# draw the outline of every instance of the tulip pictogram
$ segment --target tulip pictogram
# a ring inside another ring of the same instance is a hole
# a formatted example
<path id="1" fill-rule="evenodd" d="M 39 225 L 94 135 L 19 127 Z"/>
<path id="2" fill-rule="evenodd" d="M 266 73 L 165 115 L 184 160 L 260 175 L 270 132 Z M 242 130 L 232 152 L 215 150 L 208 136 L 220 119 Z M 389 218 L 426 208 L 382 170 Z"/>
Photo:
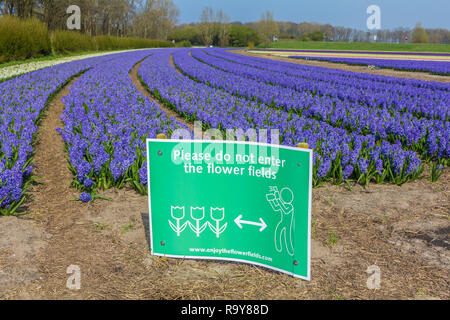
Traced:
<path id="1" fill-rule="evenodd" d="M 196 233 L 197 237 L 201 236 L 200 235 L 205 229 L 208 223 L 206 222 L 202 225 L 200 227 L 200 221 L 204 219 L 204 207 L 191 207 L 191 217 L 196 221 L 195 226 L 189 221 L 189 225 L 193 232 Z"/>
<path id="2" fill-rule="evenodd" d="M 177 234 L 177 236 L 180 236 L 180 233 L 184 231 L 186 227 L 188 222 L 187 221 L 182 225 L 180 225 L 180 221 L 184 218 L 185 214 L 185 208 L 183 207 L 177 207 L 171 206 L 171 215 L 174 220 L 175 218 L 176 223 L 174 224 L 173 222 L 169 220 L 169 223 L 173 231 L 174 230 Z"/>
<path id="3" fill-rule="evenodd" d="M 227 222 L 222 226 L 220 226 L 220 220 L 221 222 L 224 218 L 224 208 L 210 208 L 210 210 L 211 218 L 216 222 L 215 224 L 217 225 L 213 226 L 209 221 L 208 224 L 211 230 L 212 231 L 216 234 L 217 238 L 224 232 L 227 226 Z"/>

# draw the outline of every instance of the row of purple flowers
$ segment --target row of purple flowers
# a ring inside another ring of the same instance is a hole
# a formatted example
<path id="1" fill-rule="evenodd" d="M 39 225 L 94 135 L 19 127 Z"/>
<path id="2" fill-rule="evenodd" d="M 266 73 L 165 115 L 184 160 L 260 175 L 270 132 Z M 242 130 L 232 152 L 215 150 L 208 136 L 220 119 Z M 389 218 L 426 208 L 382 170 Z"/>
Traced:
<path id="1" fill-rule="evenodd" d="M 129 73 L 133 66 L 153 52 L 152 50 L 120 54 L 114 59 L 91 69 L 82 75 L 72 87 L 68 96 L 63 99 L 65 109 L 62 118 L 65 128 L 60 130 L 66 144 L 70 162 L 70 168 L 74 175 L 73 185 L 84 192 L 80 198 L 83 202 L 95 198 L 97 189 L 107 189 L 111 187 L 121 187 L 128 182 L 139 192 L 143 194 L 147 193 L 146 147 L 145 142 L 147 138 L 156 138 L 158 133 L 164 133 L 170 135 L 172 131 L 181 128 L 188 130 L 187 126 L 168 116 L 155 102 L 150 100 L 139 92 L 132 82 Z"/>
<path id="2" fill-rule="evenodd" d="M 432 74 L 448 76 L 450 75 L 450 62 L 440 61 L 428 61 L 408 60 L 386 59 L 359 58 L 329 57 L 302 56 L 289 56 L 289 58 L 297 59 L 316 60 L 326 61 L 336 63 L 342 63 L 350 65 L 365 65 L 363 66 L 372 65 L 381 68 L 385 68 L 405 71 L 424 72 L 428 72 Z"/>
<path id="3" fill-rule="evenodd" d="M 276 84 L 279 77 L 276 73 L 235 64 L 206 54 L 200 49 L 193 49 L 191 58 L 186 50 L 177 52 L 174 56 L 174 60 L 182 71 L 199 81 L 234 94 L 263 103 L 272 107 L 294 112 L 298 115 L 319 120 L 336 127 L 344 128 L 350 133 L 363 134 L 361 135 L 371 134 L 378 140 L 386 140 L 392 143 L 400 143 L 406 148 L 418 152 L 428 158 L 449 158 L 450 154 L 449 138 L 450 134 L 450 125 L 448 121 L 434 120 L 423 118 L 419 119 L 407 112 L 401 113 L 383 108 L 369 107 L 327 96 L 312 95 L 309 91 L 305 93 Z"/>
<path id="4" fill-rule="evenodd" d="M 144 61 L 139 70 L 139 74 L 152 93 L 167 105 L 190 120 L 201 120 L 209 126 L 224 129 L 240 128 L 244 130 L 251 128 L 261 129 L 266 128 L 279 130 L 282 144 L 293 146 L 300 142 L 307 142 L 314 151 L 314 172 L 313 177 L 315 185 L 331 179 L 337 183 L 350 179 L 355 179 L 362 183 L 388 181 L 400 184 L 417 177 L 423 171 L 423 164 L 413 151 L 403 150 L 400 143 L 391 143 L 379 140 L 374 136 L 349 133 L 344 129 L 334 127 L 325 122 L 274 108 L 264 103 L 241 97 L 225 90 L 214 87 L 207 82 L 201 83 L 193 76 L 203 68 L 208 72 L 212 72 L 211 68 L 202 63 L 196 64 L 184 48 L 173 51 L 173 58 L 176 65 L 182 69 L 189 68 L 190 76 L 180 74 L 170 64 L 170 52 L 166 51 L 153 55 Z"/>
<path id="5" fill-rule="evenodd" d="M 304 91 L 324 96 L 328 96 L 374 108 L 384 108 L 402 113 L 409 112 L 419 117 L 425 117 L 434 119 L 449 120 L 450 112 L 448 107 L 450 103 L 450 84 L 444 83 L 360 73 L 320 67 L 301 65 L 280 61 L 244 56 L 228 52 L 222 49 L 205 50 L 208 55 L 233 63 L 234 68 L 242 69 L 242 65 L 252 69 L 246 69 L 246 76 L 255 76 L 271 83 L 300 91 Z M 230 70 L 234 70 L 232 65 L 227 65 Z"/>
<path id="6" fill-rule="evenodd" d="M 253 49 L 253 51 L 261 51 L 284 52 L 307 52 L 330 53 L 337 53 L 366 54 L 389 55 L 408 55 L 412 56 L 416 55 L 425 56 L 450 56 L 450 53 L 440 52 L 405 52 L 383 51 L 360 51 L 338 50 L 313 50 L 291 49 Z"/>
<path id="7" fill-rule="evenodd" d="M 27 199 L 26 193 L 27 187 L 31 180 L 34 139 L 37 132 L 39 122 L 50 98 L 68 81 L 73 77 L 87 69 L 111 59 L 112 55 L 108 55 L 59 65 L 25 74 L 7 81 L 0 83 L 0 214 L 7 215 L 15 214 L 20 205 Z"/>

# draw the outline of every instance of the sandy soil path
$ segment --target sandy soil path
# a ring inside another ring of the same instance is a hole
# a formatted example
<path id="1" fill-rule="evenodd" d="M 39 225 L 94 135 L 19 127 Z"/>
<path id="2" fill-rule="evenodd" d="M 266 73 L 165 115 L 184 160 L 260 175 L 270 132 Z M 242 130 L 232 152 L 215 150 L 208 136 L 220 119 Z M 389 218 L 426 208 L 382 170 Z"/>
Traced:
<path id="1" fill-rule="evenodd" d="M 138 76 L 138 71 L 142 63 L 143 62 L 140 62 L 134 66 L 130 72 L 130 76 L 133 82 L 133 83 L 140 92 L 145 96 L 152 101 L 156 102 L 161 109 L 170 117 L 174 118 L 178 121 L 188 126 L 190 130 L 194 130 L 194 125 L 191 123 L 185 120 L 185 118 L 179 115 L 179 114 L 167 107 L 156 99 L 150 93 L 144 86 L 140 80 Z"/>
<path id="2" fill-rule="evenodd" d="M 423 72 L 416 72 L 400 71 L 389 69 L 371 70 L 366 67 L 362 66 L 354 66 L 323 61 L 313 60 L 295 59 L 283 57 L 278 56 L 273 54 L 251 53 L 245 50 L 228 50 L 231 52 L 238 54 L 254 57 L 266 58 L 267 59 L 284 61 L 296 64 L 325 67 L 330 68 L 355 72 L 381 75 L 392 76 L 402 78 L 416 79 L 428 81 L 436 81 L 446 83 L 450 83 L 450 77 L 447 76 L 433 75 Z"/>

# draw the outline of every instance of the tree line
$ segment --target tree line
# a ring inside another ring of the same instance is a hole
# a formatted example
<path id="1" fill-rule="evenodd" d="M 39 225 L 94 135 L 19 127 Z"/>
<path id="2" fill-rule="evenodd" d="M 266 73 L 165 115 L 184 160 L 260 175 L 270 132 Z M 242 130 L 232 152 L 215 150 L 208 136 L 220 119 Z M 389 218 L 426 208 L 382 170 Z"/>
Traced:
<path id="1" fill-rule="evenodd" d="M 81 9 L 81 32 L 90 36 L 99 36 L 104 35 L 120 37 L 134 37 L 166 40 L 169 33 L 178 22 L 179 11 L 172 0 L 0 0 L 0 14 L 16 16 L 20 18 L 35 18 L 45 23 L 50 31 L 67 29 L 66 24 L 70 15 L 66 11 L 69 6 L 76 5 Z"/>
<path id="2" fill-rule="evenodd" d="M 377 36 L 377 42 L 390 43 L 423 42 L 450 44 L 450 31 L 446 29 L 424 29 L 419 22 L 413 29 L 401 27 L 393 29 L 384 29 L 370 32 L 341 26 L 333 26 L 329 24 L 323 24 L 304 22 L 300 23 L 284 22 L 278 22 L 281 38 L 302 39 L 315 32 L 323 32 L 323 40 L 327 41 L 358 42 L 366 42 L 373 41 L 373 35 Z M 427 33 L 428 39 L 415 38 L 415 33 Z"/>
<path id="3" fill-rule="evenodd" d="M 236 46 L 248 46 L 248 44 L 267 44 L 275 40 L 323 41 L 358 42 L 372 42 L 376 34 L 376 41 L 386 43 L 435 43 L 450 44 L 450 31 L 446 29 L 424 29 L 419 22 L 413 29 L 407 28 L 384 29 L 370 32 L 341 26 L 333 26 L 329 24 L 322 24 L 306 22 L 297 23 L 276 21 L 272 12 L 266 10 L 258 21 L 249 23 L 231 22 L 228 16 L 220 9 L 215 12 L 211 7 L 204 7 L 200 17 L 200 22 L 176 26 L 169 36 L 168 40 L 187 41 L 195 45 Z"/>
<path id="4" fill-rule="evenodd" d="M 121 37 L 133 37 L 166 40 L 174 40 L 188 45 L 241 46 L 256 45 L 261 44 L 266 45 L 275 40 L 326 41 L 359 42 L 373 41 L 375 33 L 377 42 L 392 43 L 419 42 L 439 43 L 450 44 L 450 31 L 446 29 L 424 29 L 419 23 L 414 29 L 406 28 L 387 29 L 370 32 L 339 26 L 306 22 L 297 23 L 276 21 L 272 12 L 267 11 L 262 14 L 259 21 L 250 23 L 231 22 L 229 16 L 224 13 L 222 9 L 214 10 L 210 7 L 204 7 L 199 16 L 199 22 L 186 25 L 178 25 L 179 10 L 174 4 L 172 0 L 0 0 L 0 15 L 12 15 L 22 18 L 36 18 L 45 23 L 50 31 L 61 29 L 66 29 L 66 22 L 69 16 L 66 10 L 70 5 L 78 5 L 81 10 L 81 32 L 91 36 L 107 35 Z"/>

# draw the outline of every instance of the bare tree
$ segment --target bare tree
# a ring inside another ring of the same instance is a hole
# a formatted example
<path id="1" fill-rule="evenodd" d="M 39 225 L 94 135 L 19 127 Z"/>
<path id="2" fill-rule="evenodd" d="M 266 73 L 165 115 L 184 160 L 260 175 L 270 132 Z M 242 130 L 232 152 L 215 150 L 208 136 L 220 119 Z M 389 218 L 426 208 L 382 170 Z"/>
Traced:
<path id="1" fill-rule="evenodd" d="M 213 25 L 214 21 L 214 13 L 212 7 L 204 7 L 202 10 L 200 18 L 200 22 L 198 26 L 199 29 L 204 43 L 207 47 L 213 43 L 214 27 Z"/>
<path id="2" fill-rule="evenodd" d="M 137 36 L 147 38 L 153 38 L 166 40 L 168 35 L 175 25 L 178 18 L 179 12 L 176 6 L 174 5 L 172 0 L 145 0 L 138 3 L 137 13 L 134 20 L 134 34 Z"/>
<path id="3" fill-rule="evenodd" d="M 412 42 L 415 43 L 427 43 L 429 42 L 429 38 L 427 33 L 423 27 L 422 26 L 420 22 L 418 22 L 415 27 L 412 34 Z"/>
<path id="4" fill-rule="evenodd" d="M 224 13 L 222 9 L 219 9 L 216 15 L 216 22 L 218 30 L 219 43 L 221 47 L 224 47 L 228 45 L 228 42 L 230 30 L 229 17 L 225 14 Z"/>
<path id="5" fill-rule="evenodd" d="M 35 15 L 34 11 L 37 5 L 41 1 L 31 0 L 0 0 L 0 13 L 3 15 L 9 14 L 11 15 L 15 15 L 21 18 L 29 18 Z"/>
<path id="6" fill-rule="evenodd" d="M 262 14 L 261 18 L 257 24 L 257 28 L 262 40 L 263 40 L 264 44 L 267 45 L 272 41 L 273 37 L 274 36 L 278 35 L 279 31 L 277 23 L 275 21 L 273 13 L 269 11 L 266 11 L 266 12 Z"/>

